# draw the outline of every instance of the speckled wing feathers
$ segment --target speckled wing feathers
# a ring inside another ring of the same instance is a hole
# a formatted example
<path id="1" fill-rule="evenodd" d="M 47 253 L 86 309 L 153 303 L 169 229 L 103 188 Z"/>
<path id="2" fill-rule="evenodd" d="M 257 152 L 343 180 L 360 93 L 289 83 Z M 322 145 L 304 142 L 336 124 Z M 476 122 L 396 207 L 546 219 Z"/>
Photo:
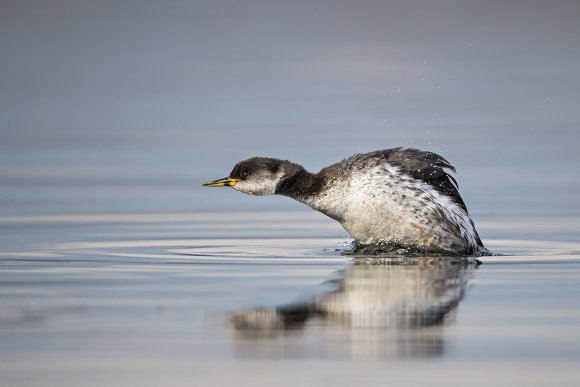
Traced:
<path id="1" fill-rule="evenodd" d="M 415 179 L 429 184 L 436 190 L 449 197 L 464 210 L 468 213 L 466 206 L 459 193 L 457 181 L 447 172 L 447 170 L 455 172 L 455 168 L 443 157 L 431 152 L 414 149 L 405 149 L 400 148 L 387 149 L 364 154 L 357 154 L 345 160 L 349 164 L 353 165 L 360 164 L 363 159 L 367 162 L 377 164 L 385 162 L 399 169 L 401 173 L 405 173 Z"/>
<path id="2" fill-rule="evenodd" d="M 450 175 L 455 169 L 446 159 L 434 153 L 411 149 L 396 148 L 361 154 L 357 154 L 325 168 L 313 175 L 297 165 L 291 166 L 284 164 L 284 168 L 292 171 L 278 183 L 275 193 L 291 197 L 302 202 L 336 220 L 361 244 L 371 244 L 383 241 L 397 241 L 424 246 L 429 249 L 439 249 L 470 254 L 483 246 L 459 192 L 456 181 Z"/>
<path id="3" fill-rule="evenodd" d="M 457 181 L 449 174 L 456 169 L 444 158 L 434 153 L 415 149 L 405 149 L 400 147 L 361 154 L 356 154 L 334 165 L 322 170 L 321 174 L 327 177 L 335 175 L 350 174 L 360 171 L 362 175 L 376 167 L 382 166 L 395 168 L 398 174 L 405 175 L 414 180 L 427 184 L 437 192 L 455 203 L 467 216 L 466 220 L 469 226 L 464 223 L 461 227 L 466 228 L 465 233 L 472 234 L 476 245 L 483 246 L 481 241 L 469 216 L 466 206 L 459 193 Z M 460 231 L 459 224 L 450 221 L 447 226 L 454 230 L 455 234 L 459 235 L 464 234 Z M 441 213 L 441 219 L 446 218 Z M 435 211 L 441 210 L 436 208 Z"/>

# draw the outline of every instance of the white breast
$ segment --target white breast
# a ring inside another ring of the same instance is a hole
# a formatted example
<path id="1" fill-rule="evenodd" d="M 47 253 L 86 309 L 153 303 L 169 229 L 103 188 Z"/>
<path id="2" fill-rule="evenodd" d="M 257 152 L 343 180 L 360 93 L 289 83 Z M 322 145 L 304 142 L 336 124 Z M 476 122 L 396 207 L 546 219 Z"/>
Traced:
<path id="1" fill-rule="evenodd" d="M 385 164 L 352 173 L 346 180 L 330 188 L 322 194 L 308 200 L 306 204 L 339 221 L 359 244 L 372 244 L 386 242 L 413 245 L 420 247 L 453 250 L 463 249 L 467 246 L 476 246 L 475 231 L 466 212 L 449 198 L 435 190 L 428 184 L 401 173 L 396 167 Z"/>

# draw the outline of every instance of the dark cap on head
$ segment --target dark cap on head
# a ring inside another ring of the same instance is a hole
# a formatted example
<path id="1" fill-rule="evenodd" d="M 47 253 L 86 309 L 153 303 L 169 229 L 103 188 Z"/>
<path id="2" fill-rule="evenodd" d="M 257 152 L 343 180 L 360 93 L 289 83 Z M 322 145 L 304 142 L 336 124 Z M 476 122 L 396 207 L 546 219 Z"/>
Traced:
<path id="1" fill-rule="evenodd" d="M 232 178 L 244 179 L 258 172 L 267 171 L 273 174 L 275 174 L 279 171 L 282 161 L 278 159 L 272 158 L 258 157 L 254 157 L 249 159 L 238 162 L 231 171 L 229 176 Z"/>

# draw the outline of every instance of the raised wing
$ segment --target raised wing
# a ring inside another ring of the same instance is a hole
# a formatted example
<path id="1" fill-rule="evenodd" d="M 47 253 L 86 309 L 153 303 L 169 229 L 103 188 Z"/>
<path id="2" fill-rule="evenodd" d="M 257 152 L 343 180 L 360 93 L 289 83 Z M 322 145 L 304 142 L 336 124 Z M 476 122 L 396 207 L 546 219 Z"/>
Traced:
<path id="1" fill-rule="evenodd" d="M 399 169 L 401 173 L 405 173 L 413 178 L 424 182 L 430 185 L 437 191 L 449 197 L 467 213 L 467 208 L 459 193 L 457 181 L 450 174 L 450 172 L 455 172 L 455 168 L 443 157 L 432 152 L 418 150 L 410 148 L 406 149 L 400 148 L 387 149 L 364 154 L 357 154 L 346 160 L 347 163 L 359 164 L 364 159 L 371 164 L 385 162 Z"/>

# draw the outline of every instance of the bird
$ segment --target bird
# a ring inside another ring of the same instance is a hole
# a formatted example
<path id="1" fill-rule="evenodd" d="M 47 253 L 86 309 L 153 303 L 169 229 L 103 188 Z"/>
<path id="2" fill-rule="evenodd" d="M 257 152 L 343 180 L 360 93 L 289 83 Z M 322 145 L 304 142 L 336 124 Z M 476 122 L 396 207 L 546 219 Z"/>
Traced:
<path id="1" fill-rule="evenodd" d="M 486 255 L 487 250 L 484 246 L 459 192 L 458 183 L 452 175 L 457 170 L 445 158 L 435 153 L 412 148 L 398 147 L 365 153 L 359 153 L 322 169 L 316 173 L 309 172 L 301 165 L 285 160 L 267 157 L 254 157 L 238 162 L 233 168 L 228 177 L 204 183 L 205 187 L 230 187 L 243 193 L 255 195 L 283 195 L 296 200 L 339 222 L 354 240 L 356 246 L 393 246 L 407 248 L 426 253 L 440 253 L 452 255 Z"/>

